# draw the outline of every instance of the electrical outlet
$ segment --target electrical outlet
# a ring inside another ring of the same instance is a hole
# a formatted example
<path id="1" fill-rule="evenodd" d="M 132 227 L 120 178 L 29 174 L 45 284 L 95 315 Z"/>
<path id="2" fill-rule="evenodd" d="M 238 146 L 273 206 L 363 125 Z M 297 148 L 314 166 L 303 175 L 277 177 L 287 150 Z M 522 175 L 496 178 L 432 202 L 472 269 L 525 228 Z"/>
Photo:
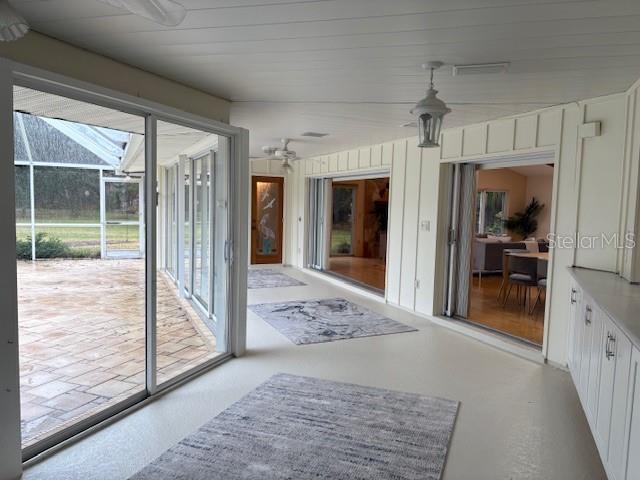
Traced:
<path id="1" fill-rule="evenodd" d="M 420 229 L 423 231 L 429 232 L 430 230 L 430 221 L 428 220 L 422 220 L 420 223 Z"/>

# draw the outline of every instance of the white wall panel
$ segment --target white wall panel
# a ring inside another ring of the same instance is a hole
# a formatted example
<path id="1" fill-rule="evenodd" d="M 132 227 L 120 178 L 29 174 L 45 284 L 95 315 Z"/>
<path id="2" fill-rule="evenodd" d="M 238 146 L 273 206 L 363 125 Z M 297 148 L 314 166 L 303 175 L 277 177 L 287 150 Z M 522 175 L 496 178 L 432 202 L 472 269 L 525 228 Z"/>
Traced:
<path id="1" fill-rule="evenodd" d="M 441 158 L 446 159 L 459 158 L 462 154 L 462 137 L 463 133 L 462 129 L 456 129 L 458 130 L 445 131 L 442 133 L 441 148 Z"/>
<path id="2" fill-rule="evenodd" d="M 387 301 L 399 305 L 400 297 L 401 264 L 402 260 L 402 228 L 404 224 L 405 198 L 404 186 L 407 150 L 407 140 L 393 142 L 393 158 L 390 187 L 390 195 L 388 237 L 388 252 L 386 281 L 386 293 Z"/>
<path id="3" fill-rule="evenodd" d="M 349 155 L 348 152 L 342 152 L 339 154 L 338 163 L 338 170 L 341 171 L 347 171 L 349 168 L 349 164 L 348 159 Z"/>
<path id="4" fill-rule="evenodd" d="M 338 171 L 338 154 L 331 154 L 329 158 L 329 170 L 332 174 Z"/>
<path id="5" fill-rule="evenodd" d="M 268 159 L 255 159 L 251 161 L 251 173 L 256 174 L 268 174 L 270 168 Z"/>
<path id="6" fill-rule="evenodd" d="M 621 191 L 623 182 L 624 162 L 624 137 L 626 128 L 625 105 L 626 97 L 619 95 L 615 97 L 584 103 L 584 122 L 600 121 L 602 126 L 601 136 L 582 139 L 579 161 L 579 179 L 580 185 L 577 229 L 580 235 L 590 241 L 577 248 L 575 262 L 577 266 L 617 272 L 618 252 L 615 245 L 604 245 L 602 235 L 610 237 L 619 233 L 621 206 Z"/>
<path id="7" fill-rule="evenodd" d="M 555 109 L 540 113 L 538 123 L 538 128 L 537 147 L 553 146 L 560 143 L 560 135 L 562 130 L 561 125 L 562 118 L 561 115 L 562 113 L 560 109 Z"/>
<path id="8" fill-rule="evenodd" d="M 329 171 L 329 158 L 326 156 L 322 156 L 324 157 L 320 157 L 321 169 L 321 173 L 328 173 Z"/>
<path id="9" fill-rule="evenodd" d="M 423 149 L 417 148 L 417 138 L 410 138 L 407 143 L 404 190 L 404 207 L 403 214 L 400 281 L 400 292 L 399 301 L 400 305 L 413 310 L 415 297 L 416 259 L 418 228 L 418 218 L 421 190 L 420 186 L 421 172 L 421 153 Z"/>
<path id="10" fill-rule="evenodd" d="M 359 156 L 359 151 L 357 150 L 352 150 L 348 152 L 348 169 L 351 170 L 357 170 L 359 166 L 358 158 Z"/>
<path id="11" fill-rule="evenodd" d="M 428 149 L 422 151 L 420 186 L 420 198 L 418 222 L 418 230 L 416 260 L 416 278 L 419 283 L 416 287 L 415 294 L 415 310 L 420 313 L 428 315 L 441 312 L 434 312 L 435 281 L 441 281 L 435 277 L 436 265 L 436 240 L 438 221 L 438 203 L 441 166 L 439 160 L 439 154 L 437 150 Z"/>
<path id="12" fill-rule="evenodd" d="M 382 145 L 382 158 L 381 160 L 383 165 L 391 166 L 392 165 L 393 153 L 393 149 L 394 145 L 391 141 Z"/>
<path id="13" fill-rule="evenodd" d="M 538 117 L 537 113 L 532 115 L 517 118 L 515 126 L 516 130 L 515 135 L 515 150 L 530 149 L 536 147 Z"/>
<path id="14" fill-rule="evenodd" d="M 485 153 L 486 133 L 486 126 L 481 124 L 481 125 L 472 126 L 464 129 L 463 138 L 463 147 L 462 152 L 463 156 L 479 155 Z"/>
<path id="15" fill-rule="evenodd" d="M 305 172 L 308 176 L 309 175 L 313 173 L 313 164 L 314 160 L 315 159 L 312 158 L 304 160 L 305 164 Z"/>
<path id="16" fill-rule="evenodd" d="M 368 148 L 363 148 L 359 150 L 359 161 L 358 159 L 359 168 L 363 169 L 370 168 L 371 166 L 371 147 L 366 147 Z"/>
<path id="17" fill-rule="evenodd" d="M 502 120 L 490 122 L 487 126 L 488 130 L 487 135 L 487 153 L 499 153 L 512 150 L 514 145 L 514 139 L 515 119 L 508 119 L 506 120 Z"/>
<path id="18" fill-rule="evenodd" d="M 382 164 L 382 145 L 378 144 L 379 145 L 375 145 L 372 147 L 371 160 L 371 167 L 375 168 L 376 167 L 380 167 Z"/>

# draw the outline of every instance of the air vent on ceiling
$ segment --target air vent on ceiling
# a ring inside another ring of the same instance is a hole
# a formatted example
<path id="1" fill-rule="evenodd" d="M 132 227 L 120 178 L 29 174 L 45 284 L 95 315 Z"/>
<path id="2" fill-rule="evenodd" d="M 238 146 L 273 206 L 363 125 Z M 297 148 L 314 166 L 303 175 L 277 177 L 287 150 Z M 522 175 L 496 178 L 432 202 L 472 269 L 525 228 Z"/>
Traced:
<path id="1" fill-rule="evenodd" d="M 309 131 L 301 134 L 301 136 L 306 137 L 310 137 L 321 138 L 329 135 L 328 133 L 324 133 Z"/>
<path id="2" fill-rule="evenodd" d="M 453 76 L 457 76 L 481 74 L 499 74 L 504 73 L 509 69 L 510 62 L 499 62 L 497 63 L 476 64 L 456 65 L 453 66 Z"/>

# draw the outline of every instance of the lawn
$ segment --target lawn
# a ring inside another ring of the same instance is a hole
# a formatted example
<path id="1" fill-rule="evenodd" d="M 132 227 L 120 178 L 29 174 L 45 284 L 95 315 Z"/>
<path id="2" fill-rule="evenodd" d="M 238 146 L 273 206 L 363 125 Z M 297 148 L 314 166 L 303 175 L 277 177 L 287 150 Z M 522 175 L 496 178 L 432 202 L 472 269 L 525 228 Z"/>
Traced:
<path id="1" fill-rule="evenodd" d="M 352 231 L 350 227 L 351 226 L 345 227 L 334 226 L 331 232 L 331 255 L 348 254 L 352 254 Z"/>
<path id="2" fill-rule="evenodd" d="M 80 256 L 93 257 L 100 255 L 100 227 L 40 227 L 36 226 L 36 233 L 45 232 L 50 239 L 54 237 L 60 239 L 72 251 Z M 139 250 L 139 227 L 136 225 L 109 225 L 107 228 L 107 248 L 111 250 Z M 30 227 L 22 226 L 16 226 L 16 238 L 19 240 L 27 240 L 31 235 L 31 231 Z M 62 223 L 73 223 L 65 219 Z"/>

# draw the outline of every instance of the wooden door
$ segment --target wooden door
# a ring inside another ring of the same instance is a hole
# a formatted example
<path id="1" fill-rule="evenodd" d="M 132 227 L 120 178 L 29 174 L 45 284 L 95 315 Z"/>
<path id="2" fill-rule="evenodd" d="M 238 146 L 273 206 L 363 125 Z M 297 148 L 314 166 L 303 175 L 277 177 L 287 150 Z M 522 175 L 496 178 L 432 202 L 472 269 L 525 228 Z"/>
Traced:
<path id="1" fill-rule="evenodd" d="M 284 177 L 270 177 L 252 176 L 251 234 L 251 264 L 282 263 L 283 213 Z"/>

